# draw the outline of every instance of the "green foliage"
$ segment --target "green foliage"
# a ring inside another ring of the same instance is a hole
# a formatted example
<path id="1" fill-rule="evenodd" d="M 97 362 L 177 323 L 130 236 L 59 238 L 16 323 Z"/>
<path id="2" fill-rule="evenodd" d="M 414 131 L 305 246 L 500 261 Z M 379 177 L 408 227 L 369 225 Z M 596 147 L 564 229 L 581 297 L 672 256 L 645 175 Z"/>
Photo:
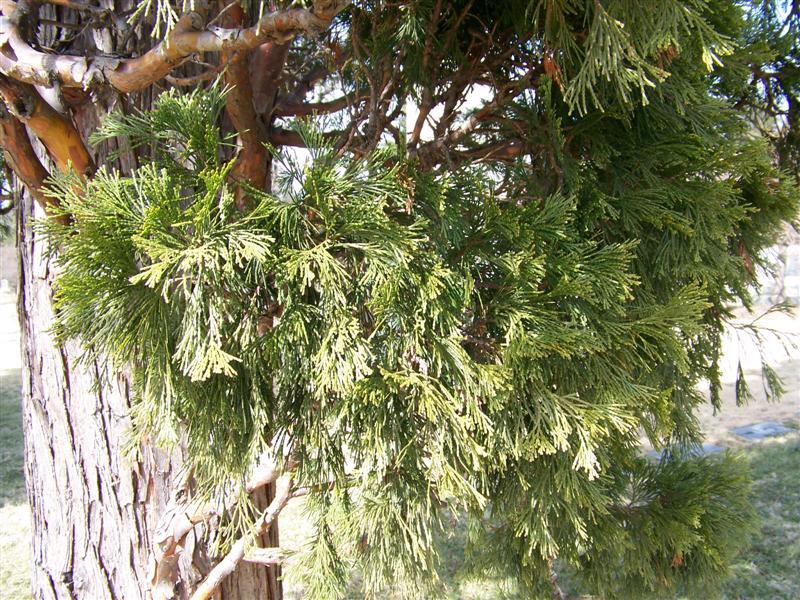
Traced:
<path id="1" fill-rule="evenodd" d="M 243 497 L 223 532 L 230 537 L 245 531 L 254 514 L 241 490 L 249 466 L 266 451 L 296 460 L 296 485 L 306 487 L 316 534 L 293 573 L 311 598 L 339 598 L 352 565 L 360 568 L 368 598 L 400 580 L 408 596 L 436 594 L 436 535 L 444 509 L 462 510 L 472 517 L 471 546 L 477 568 L 519 580 L 534 597 L 544 594 L 555 558 L 574 564 L 592 590 L 617 597 L 709 585 L 723 576 L 731 554 L 750 527 L 747 478 L 733 456 L 714 463 L 685 454 L 699 436 L 694 417 L 701 377 L 720 388 L 717 363 L 727 302 L 747 299 L 753 266 L 798 206 L 798 191 L 771 163 L 766 145 L 750 140 L 740 119 L 710 88 L 708 69 L 729 49 L 725 34 L 711 27 L 706 2 L 664 2 L 649 13 L 633 2 L 478 3 L 489 19 L 507 19 L 521 5 L 546 46 L 557 51 L 564 79 L 542 77 L 539 87 L 504 106 L 541 145 L 524 160 L 425 170 L 402 149 L 386 143 L 361 158 L 340 152 L 326 140 L 324 123 L 297 121 L 293 125 L 309 150 L 308 161 L 273 148 L 273 190 L 232 189 L 219 120 L 225 93 L 216 86 L 187 95 L 163 94 L 151 112 L 108 119 L 95 140 L 126 136 L 134 148 L 148 148 L 152 159 L 127 176 L 103 170 L 86 182 L 63 174 L 50 184 L 65 219 L 44 221 L 58 267 L 56 331 L 60 339 L 79 338 L 91 356 L 104 357 L 132 372 L 136 396 L 133 439 L 184 440 L 201 495 L 229 493 Z M 407 9 L 403 26 L 367 42 L 373 57 L 389 51 L 392 43 L 424 36 L 416 19 L 433 9 L 422 2 Z M 669 458 L 654 467 L 638 457 L 640 430 L 658 447 L 669 447 Z M 408 56 L 409 85 L 421 74 L 423 58 Z"/>

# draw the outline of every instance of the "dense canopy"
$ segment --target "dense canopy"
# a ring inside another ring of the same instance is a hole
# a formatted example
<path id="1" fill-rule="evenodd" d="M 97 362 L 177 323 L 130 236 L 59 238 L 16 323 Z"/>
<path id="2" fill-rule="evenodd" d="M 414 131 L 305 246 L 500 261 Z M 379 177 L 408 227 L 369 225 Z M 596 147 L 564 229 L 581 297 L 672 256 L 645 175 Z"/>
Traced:
<path id="1" fill-rule="evenodd" d="M 436 597 L 437 540 L 450 512 L 469 515 L 469 566 L 478 572 L 511 577 L 525 598 L 550 595 L 554 564 L 573 570 L 586 591 L 608 597 L 677 593 L 718 583 L 752 525 L 746 469 L 735 456 L 704 458 L 691 453 L 702 437 L 693 412 L 706 401 L 697 384 L 708 378 L 713 402 L 719 402 L 721 334 L 732 302 L 748 303 L 761 253 L 797 215 L 798 7 L 727 0 L 456 0 L 275 2 L 223 10 L 197 4 L 190 13 L 164 0 L 149 0 L 118 20 L 119 29 L 165 40 L 137 58 L 123 43 L 90 56 L 71 54 L 68 30 L 41 23 L 33 38 L 23 34 L 46 10 L 4 1 L 0 38 L 0 86 L 9 118 L 38 135 L 56 165 L 47 173 L 16 170 L 51 213 L 41 223 L 57 265 L 57 333 L 134 376 L 132 449 L 142 438 L 186 446 L 196 502 L 220 518 L 220 551 L 242 554 L 293 494 L 303 493 L 316 534 L 288 569 L 310 598 L 340 598 L 355 567 L 369 596 L 398 585 L 404 593 Z M 45 128 L 62 118 L 32 84 L 55 85 L 67 104 L 105 99 L 110 111 L 87 147 L 66 133 L 53 140 Z M 284 485 L 267 513 L 256 512 L 247 495 L 263 466 Z M 76 2 L 52 2 L 83 27 L 114 14 Z M 156 84 L 170 86 L 146 109 L 107 99 Z M 659 462 L 642 457 L 641 437 L 666 451 Z M 780 384 L 765 366 L 769 394 L 780 395 Z"/>

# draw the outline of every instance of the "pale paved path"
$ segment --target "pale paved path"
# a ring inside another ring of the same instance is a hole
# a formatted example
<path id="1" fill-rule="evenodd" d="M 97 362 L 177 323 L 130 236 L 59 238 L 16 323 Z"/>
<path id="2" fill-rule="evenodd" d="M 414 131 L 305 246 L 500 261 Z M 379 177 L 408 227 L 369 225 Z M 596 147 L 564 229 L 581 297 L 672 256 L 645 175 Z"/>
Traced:
<path id="1" fill-rule="evenodd" d="M 800 309 L 795 308 L 791 314 L 773 313 L 758 320 L 757 324 L 763 328 L 762 334 L 765 340 L 765 355 L 770 365 L 781 375 L 786 393 L 779 403 L 766 401 L 761 378 L 761 364 L 759 351 L 751 336 L 731 328 L 726 331 L 722 364 L 723 376 L 722 410 L 715 415 L 709 404 L 700 407 L 699 416 L 707 441 L 729 447 L 749 443 L 729 432 L 733 428 L 764 421 L 775 421 L 796 427 L 800 426 L 800 346 Z M 740 360 L 751 391 L 756 399 L 744 406 L 736 407 L 735 386 L 737 365 Z M 776 335 L 768 330 L 782 333 L 785 341 L 793 342 L 794 347 L 785 348 Z M 746 324 L 754 318 L 741 311 L 742 315 L 737 322 Z"/>

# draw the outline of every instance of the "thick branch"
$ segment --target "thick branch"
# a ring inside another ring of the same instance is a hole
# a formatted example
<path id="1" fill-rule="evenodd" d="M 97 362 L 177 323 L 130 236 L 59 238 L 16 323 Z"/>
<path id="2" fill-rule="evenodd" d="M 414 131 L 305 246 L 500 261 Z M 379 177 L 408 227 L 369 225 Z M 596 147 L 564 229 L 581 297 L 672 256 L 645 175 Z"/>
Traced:
<path id="1" fill-rule="evenodd" d="M 304 75 L 296 84 L 293 90 L 288 97 L 283 99 L 281 103 L 292 104 L 298 104 L 302 103 L 309 92 L 313 89 L 314 85 L 332 74 L 333 71 L 341 69 L 350 57 L 349 53 L 342 51 L 338 45 L 333 45 L 332 50 L 333 58 L 332 65 L 316 67 Z"/>
<path id="2" fill-rule="evenodd" d="M 344 109 L 353 104 L 364 100 L 365 96 L 346 95 L 329 101 L 313 103 L 299 103 L 281 102 L 275 109 L 274 114 L 279 117 L 296 116 L 306 116 L 314 114 L 324 114 L 336 112 Z"/>
<path id="3" fill-rule="evenodd" d="M 442 141 L 438 140 L 434 142 L 424 145 L 416 155 L 419 161 L 421 168 L 426 170 L 446 162 L 453 165 L 486 161 L 511 161 L 524 153 L 525 145 L 518 140 L 507 140 L 489 143 L 485 145 L 464 150 L 458 150 Z"/>
<path id="4" fill-rule="evenodd" d="M 0 73 L 27 83 L 49 86 L 58 80 L 63 86 L 87 88 L 96 83 L 108 83 L 122 92 L 131 92 L 146 88 L 163 77 L 193 54 L 205 52 L 228 52 L 253 49 L 269 41 L 285 44 L 300 34 L 314 34 L 325 30 L 335 15 L 349 5 L 349 0 L 315 0 L 312 10 L 296 9 L 276 11 L 265 14 L 258 23 L 251 27 L 230 29 L 218 27 L 203 28 L 201 14 L 193 12 L 183 15 L 163 42 L 142 56 L 123 60 L 104 57 L 86 57 L 46 54 L 31 47 L 22 37 L 19 30 L 20 8 L 11 0 L 0 0 L 2 15 L 0 19 Z"/>
<path id="5" fill-rule="evenodd" d="M 278 548 L 254 548 L 246 553 L 243 557 L 244 561 L 266 566 L 281 565 L 285 558 L 285 551 Z"/>
<path id="6" fill-rule="evenodd" d="M 42 142 L 59 170 L 66 171 L 73 169 L 82 177 L 94 171 L 94 163 L 79 133 L 70 119 L 59 113 L 43 100 L 35 88 L 26 84 L 9 80 L 0 76 L 0 92 L 10 112 L 27 126 Z"/>
<path id="7" fill-rule="evenodd" d="M 267 176 L 268 153 L 264 144 L 267 140 L 266 133 L 256 114 L 253 104 L 253 91 L 249 69 L 249 52 L 241 51 L 235 53 L 223 52 L 223 62 L 229 63 L 225 73 L 225 82 L 231 88 L 226 98 L 226 111 L 238 134 L 240 149 L 239 156 L 231 174 L 234 181 L 251 185 L 257 188 L 264 188 Z M 226 23 L 241 25 L 245 16 L 240 6 L 234 5 L 225 16 Z M 244 200 L 243 187 L 237 189 L 237 203 L 241 204 Z"/>
<path id="8" fill-rule="evenodd" d="M 42 189 L 45 181 L 49 174 L 41 163 L 32 146 L 25 127 L 21 122 L 8 111 L 4 104 L 0 101 L 0 144 L 4 152 L 6 162 L 19 179 L 27 188 L 35 200 L 45 209 L 55 204 L 55 200 L 44 195 Z"/>
<path id="9" fill-rule="evenodd" d="M 289 50 L 289 44 L 281 44 L 273 42 L 269 42 L 258 47 L 253 53 L 250 66 L 250 74 L 253 90 L 253 102 L 256 113 L 263 115 L 267 123 L 270 122 L 278 91 L 281 84 L 282 73 Z"/>
<path id="10" fill-rule="evenodd" d="M 173 597 L 178 548 L 186 536 L 196 525 L 221 512 L 226 508 L 224 499 L 214 503 L 205 503 L 192 500 L 190 487 L 191 473 L 187 472 L 176 484 L 169 502 L 156 527 L 152 552 L 153 572 L 151 583 L 152 592 L 155 600 L 168 599 Z M 246 489 L 249 493 L 276 481 L 279 474 L 278 465 L 269 455 L 264 455 L 246 483 Z"/>

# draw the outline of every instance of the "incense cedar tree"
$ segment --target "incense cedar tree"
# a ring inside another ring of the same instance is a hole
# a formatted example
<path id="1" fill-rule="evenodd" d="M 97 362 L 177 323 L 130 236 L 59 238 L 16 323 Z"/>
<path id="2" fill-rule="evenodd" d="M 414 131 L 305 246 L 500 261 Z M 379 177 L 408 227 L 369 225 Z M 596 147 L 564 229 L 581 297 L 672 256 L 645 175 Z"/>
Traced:
<path id="1" fill-rule="evenodd" d="M 721 334 L 732 302 L 748 302 L 762 250 L 773 242 L 798 207 L 798 4 L 725 0 L 455 0 L 174 3 L 167 0 L 1 0 L 0 5 L 0 138 L 18 201 L 26 473 L 35 529 L 33 587 L 36 598 L 281 599 L 283 575 L 300 582 L 309 600 L 341 598 L 356 570 L 365 596 L 439 597 L 436 548 L 449 513 L 468 518 L 468 567 L 481 574 L 510 578 L 522 598 L 561 596 L 556 571 L 568 568 L 582 589 L 602 597 L 666 596 L 713 588 L 753 527 L 746 468 L 737 457 L 697 458 L 699 381 L 710 380 L 711 402 L 719 403 Z M 300 553 L 289 558 L 279 545 L 280 512 L 301 495 L 315 533 Z M 660 462 L 642 458 L 640 437 L 665 450 Z M 766 389 L 779 396 L 781 383 L 765 365 Z"/>

